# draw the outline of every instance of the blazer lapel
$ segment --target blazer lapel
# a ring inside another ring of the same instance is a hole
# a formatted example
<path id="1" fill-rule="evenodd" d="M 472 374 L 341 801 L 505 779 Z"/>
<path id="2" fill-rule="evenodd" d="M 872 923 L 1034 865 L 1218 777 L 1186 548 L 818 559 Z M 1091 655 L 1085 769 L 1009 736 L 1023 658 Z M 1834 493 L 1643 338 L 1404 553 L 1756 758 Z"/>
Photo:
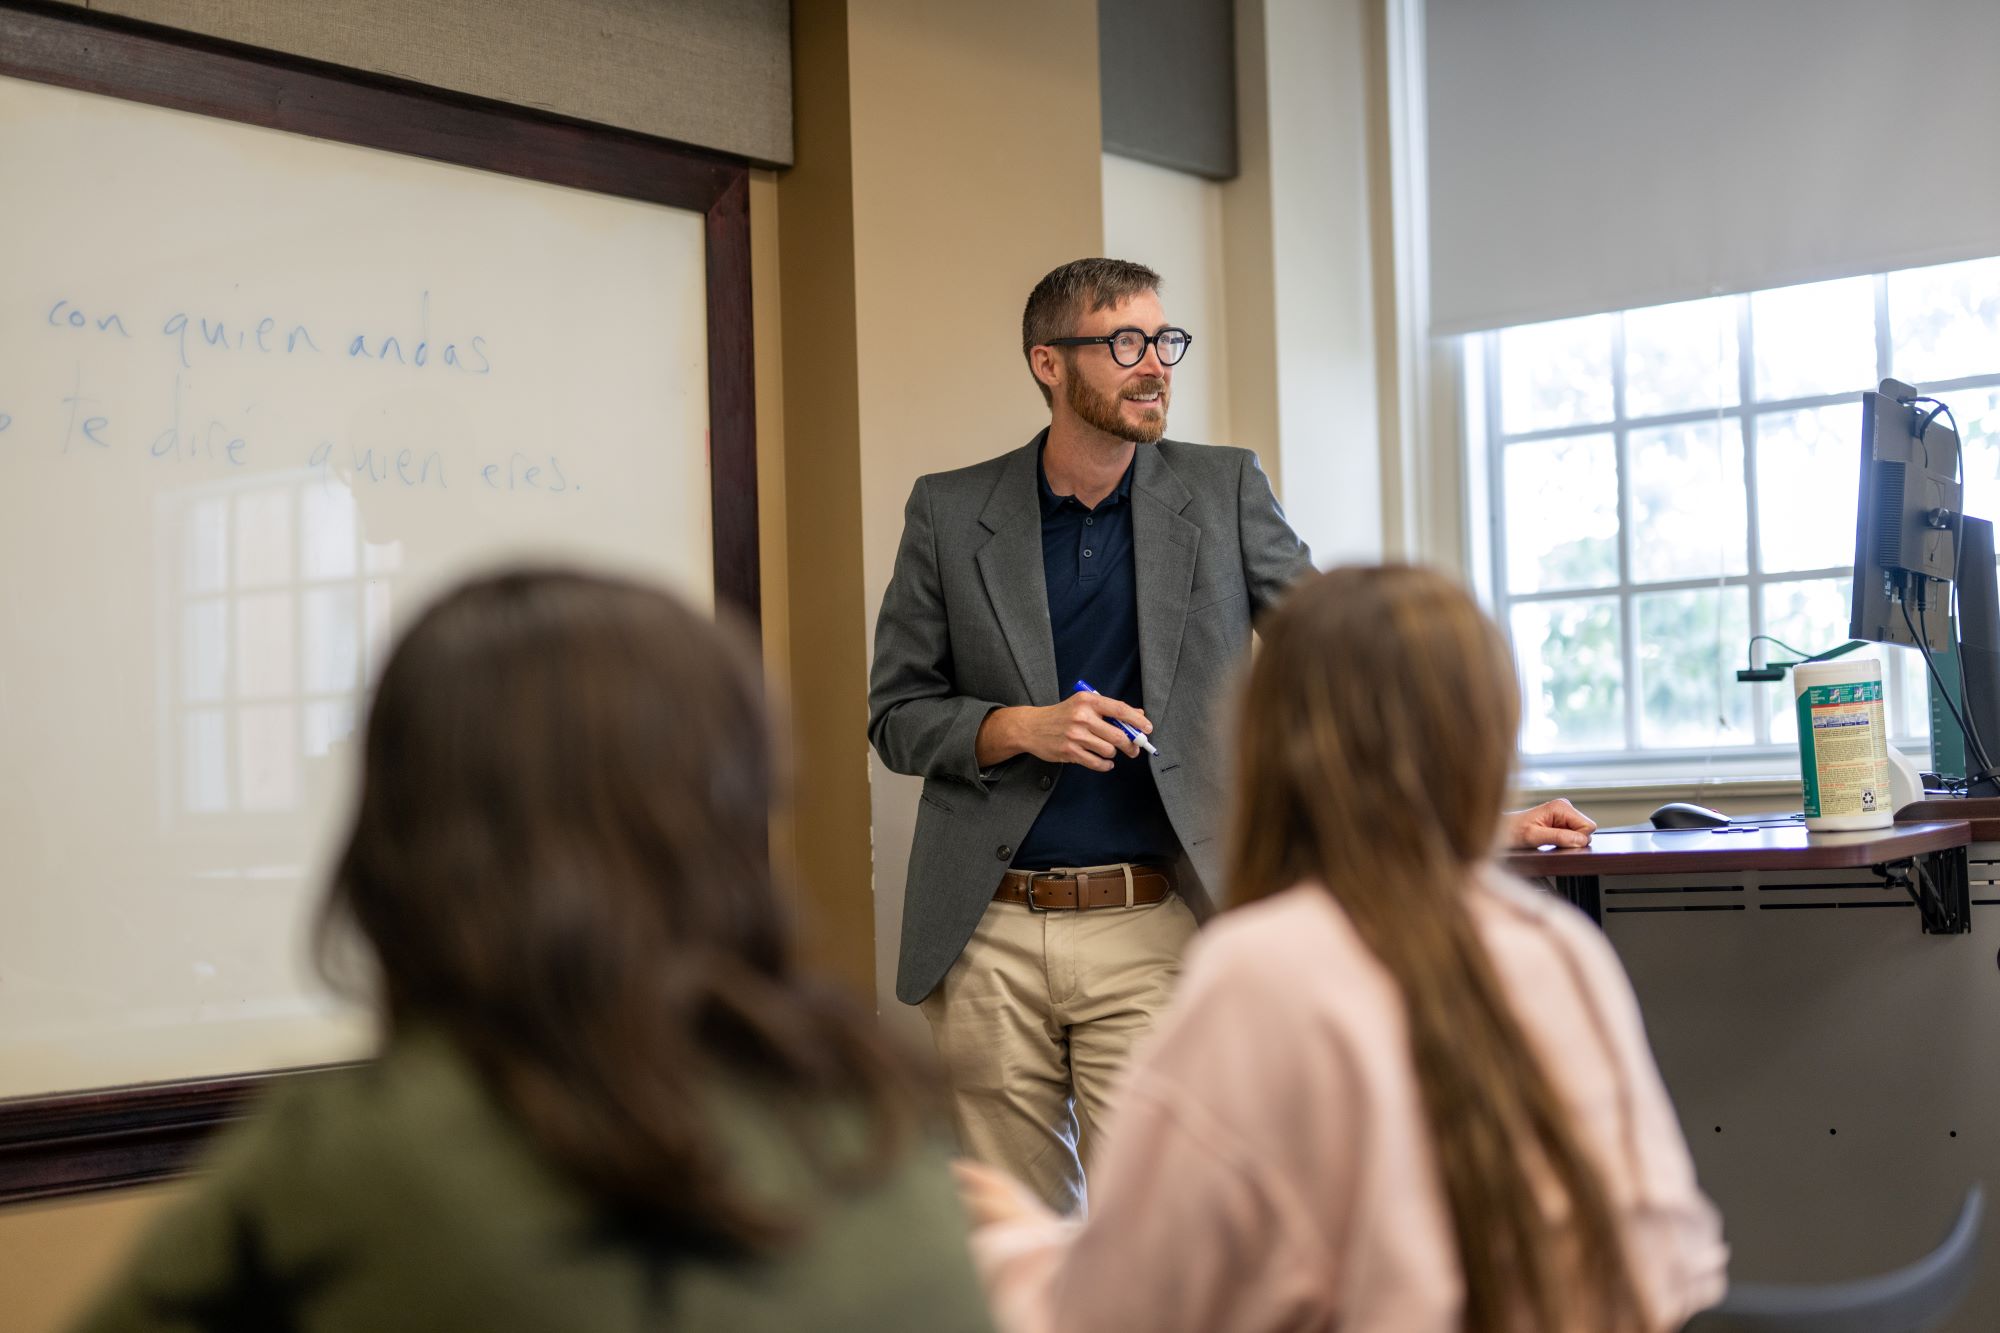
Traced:
<path id="1" fill-rule="evenodd" d="M 1201 528 L 1181 515 L 1193 497 L 1156 447 L 1142 444 L 1137 449 L 1132 499 L 1133 511 L 1137 608 L 1145 710 L 1157 721 L 1165 711 L 1178 665 Z"/>
<path id="2" fill-rule="evenodd" d="M 1060 700 L 1044 569 L 1039 491 L 1037 475 L 1040 436 L 1008 457 L 1003 473 L 978 521 L 992 534 L 975 555 L 976 565 L 1030 701 L 1037 706 L 1049 706 Z"/>

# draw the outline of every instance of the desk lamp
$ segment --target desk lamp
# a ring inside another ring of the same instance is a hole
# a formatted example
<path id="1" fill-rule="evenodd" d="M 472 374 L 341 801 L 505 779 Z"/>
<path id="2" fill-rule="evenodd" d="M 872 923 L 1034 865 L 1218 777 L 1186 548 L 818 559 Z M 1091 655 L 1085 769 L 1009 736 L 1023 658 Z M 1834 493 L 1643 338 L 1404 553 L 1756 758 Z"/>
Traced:
<path id="1" fill-rule="evenodd" d="M 1800 651 L 1768 635 L 1755 635 L 1749 642 L 1747 656 L 1752 665 L 1735 673 L 1739 682 L 1778 682 L 1784 679 L 1786 671 L 1795 666 L 1829 660 L 1866 646 L 1867 640 L 1852 639 L 1834 648 L 1790 661 L 1774 662 L 1767 661 L 1763 667 L 1757 667 L 1754 662 L 1754 646 L 1760 639 L 1795 653 Z"/>

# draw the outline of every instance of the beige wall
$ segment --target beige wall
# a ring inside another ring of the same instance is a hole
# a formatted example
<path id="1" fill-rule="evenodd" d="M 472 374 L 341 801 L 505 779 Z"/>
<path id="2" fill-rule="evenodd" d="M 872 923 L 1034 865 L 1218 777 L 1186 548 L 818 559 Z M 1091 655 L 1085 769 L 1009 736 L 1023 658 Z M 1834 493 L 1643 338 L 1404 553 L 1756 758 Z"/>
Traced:
<path id="1" fill-rule="evenodd" d="M 1240 175 L 1220 185 L 1111 156 L 1105 161 L 1106 246 L 1163 268 L 1170 316 L 1188 323 L 1182 302 L 1189 297 L 1205 328 L 1177 385 L 1172 431 L 1177 437 L 1228 442 L 1257 449 L 1292 522 L 1321 564 L 1382 557 L 1390 532 L 1382 502 L 1387 471 L 1399 458 L 1397 323 L 1385 132 L 1387 104 L 1385 0 L 1306 5 L 1270 0 L 1240 0 L 1235 9 Z"/>
<path id="2" fill-rule="evenodd" d="M 798 7 L 793 20 L 798 164 L 776 178 L 789 636 L 785 670 L 791 682 L 801 799 L 796 822 L 799 877 L 806 883 L 812 955 L 862 992 L 878 996 L 885 1017 L 919 1045 L 928 1045 L 920 1020 L 891 996 L 917 782 L 882 770 L 866 744 L 866 673 L 874 620 L 900 538 L 903 505 L 917 475 L 977 461 L 1024 442 L 1047 418 L 1018 354 L 1018 318 L 1029 286 L 1057 262 L 1098 251 L 1102 243 L 1094 12 L 1069 0 L 1042 0 L 1010 7 L 934 5 L 923 0 L 828 0 Z"/>
<path id="3" fill-rule="evenodd" d="M 1226 327 L 1224 184 L 1190 174 L 1106 153 L 1102 161 L 1104 254 L 1148 264 L 1165 280 L 1163 297 L 1169 320 L 1188 329 L 1195 338 L 1188 355 L 1175 372 L 1169 426 L 1172 438 L 1206 443 L 1237 444 L 1230 413 L 1230 342 Z"/>
<path id="4" fill-rule="evenodd" d="M 797 164 L 776 180 L 781 327 L 758 326 L 759 347 L 776 334 L 783 354 L 782 395 L 785 415 L 786 573 L 790 610 L 788 668 L 794 717 L 793 756 L 799 795 L 796 822 L 797 864 L 808 902 L 807 936 L 815 963 L 832 969 L 860 996 L 874 994 L 874 918 L 868 842 L 869 812 L 865 731 L 866 642 L 856 628 L 862 617 L 860 466 L 861 435 L 856 386 L 854 224 L 848 21 L 844 3 L 799 5 L 793 31 Z"/>
<path id="5" fill-rule="evenodd" d="M 1006 5 L 939 5 L 927 0 L 854 0 L 849 4 L 853 101 L 855 269 L 863 595 L 854 631 L 867 638 L 889 577 L 911 484 L 922 473 L 969 464 L 1022 444 L 1047 422 L 1047 411 L 1020 357 L 1019 315 L 1032 284 L 1060 262 L 1097 252 L 1103 244 L 1095 7 L 1068 0 L 1028 0 Z M 883 1013 L 914 1039 L 927 1042 L 920 1020 L 891 997 L 918 783 L 871 762 L 876 944 Z M 857 729 L 851 742 L 865 754 L 865 737 Z"/>
<path id="6" fill-rule="evenodd" d="M 1342 560 L 1380 558 L 1383 546 L 1374 272 L 1378 225 L 1370 192 L 1371 62 L 1376 58 L 1368 17 L 1381 0 L 1352 0 L 1306 5 L 1271 0 L 1264 5 L 1264 112 L 1267 140 L 1278 424 L 1286 511 L 1322 566 Z"/>
<path id="7" fill-rule="evenodd" d="M 11 1333 L 51 1333 L 72 1318 L 118 1262 L 143 1227 L 177 1194 L 179 1186 L 155 1186 L 101 1195 L 0 1209 L 0 1327 Z"/>

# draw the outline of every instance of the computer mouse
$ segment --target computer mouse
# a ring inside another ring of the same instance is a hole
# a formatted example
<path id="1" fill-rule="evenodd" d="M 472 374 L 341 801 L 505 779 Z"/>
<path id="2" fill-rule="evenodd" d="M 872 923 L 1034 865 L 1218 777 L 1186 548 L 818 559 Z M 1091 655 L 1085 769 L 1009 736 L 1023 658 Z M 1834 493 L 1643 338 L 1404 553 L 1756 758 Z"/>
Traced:
<path id="1" fill-rule="evenodd" d="M 1673 802 L 1662 805 L 1651 813 L 1650 820 L 1655 829 L 1705 829 L 1727 826 L 1730 821 L 1727 815 L 1699 805 L 1683 802 Z"/>

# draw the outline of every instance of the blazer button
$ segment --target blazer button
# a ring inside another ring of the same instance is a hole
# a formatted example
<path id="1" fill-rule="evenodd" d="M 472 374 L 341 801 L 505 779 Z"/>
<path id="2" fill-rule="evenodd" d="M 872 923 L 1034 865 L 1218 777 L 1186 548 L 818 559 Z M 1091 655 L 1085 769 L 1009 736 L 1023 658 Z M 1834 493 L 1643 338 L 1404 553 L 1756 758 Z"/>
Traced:
<path id="1" fill-rule="evenodd" d="M 1038 784 L 1040 789 L 1046 791 L 1050 789 L 1053 784 L 1053 780 L 1051 776 L 1044 774 L 1039 780 Z"/>
<path id="2" fill-rule="evenodd" d="M 1005 861 L 1010 860 L 1013 854 L 1013 850 L 1011 846 L 1006 844 L 1002 844 L 996 850 L 996 858 Z"/>

